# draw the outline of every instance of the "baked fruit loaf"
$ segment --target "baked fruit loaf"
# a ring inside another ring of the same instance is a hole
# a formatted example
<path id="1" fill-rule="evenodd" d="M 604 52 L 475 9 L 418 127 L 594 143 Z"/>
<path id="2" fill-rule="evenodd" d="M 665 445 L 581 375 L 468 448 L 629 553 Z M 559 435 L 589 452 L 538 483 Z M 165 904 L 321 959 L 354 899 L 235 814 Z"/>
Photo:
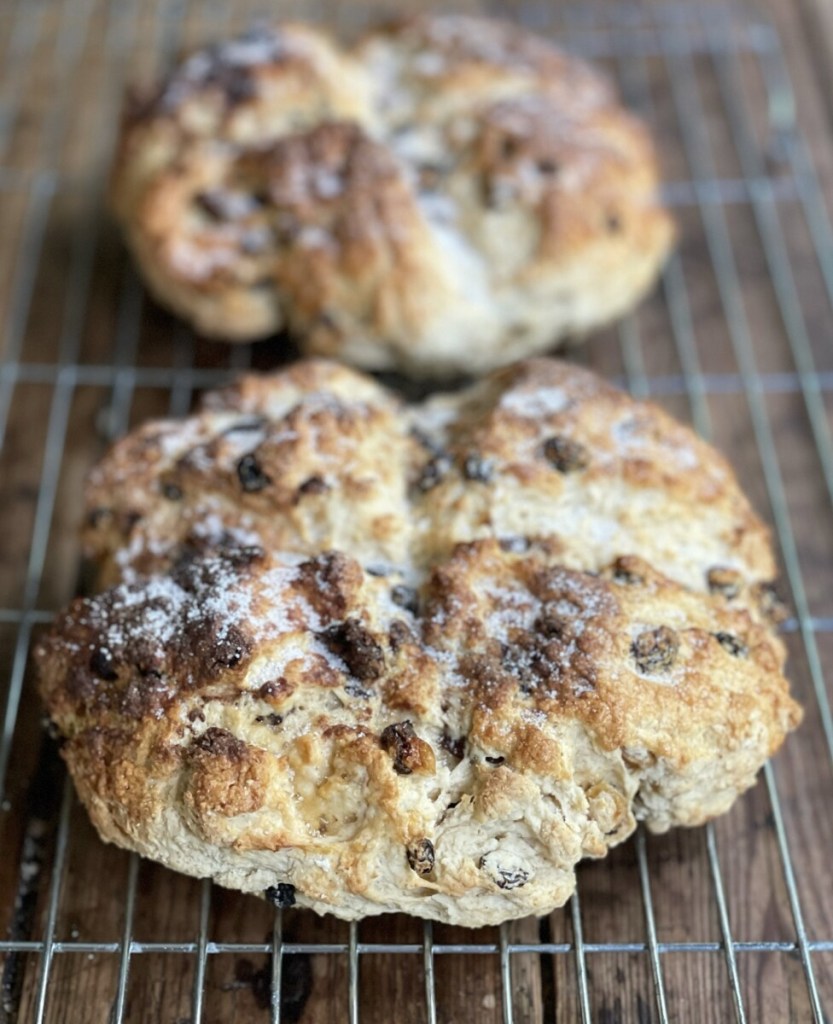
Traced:
<path id="1" fill-rule="evenodd" d="M 579 859 L 602 856 L 643 821 L 653 831 L 700 823 L 726 810 L 801 717 L 782 674 L 784 647 L 771 628 L 773 562 L 767 535 L 719 454 L 654 406 L 633 401 L 583 370 L 543 358 L 503 370 L 462 393 L 408 407 L 372 380 L 338 365 L 312 361 L 208 395 L 193 418 L 148 424 L 115 446 L 89 480 L 86 546 L 111 589 L 71 604 L 36 649 L 40 686 L 77 789 L 102 837 L 180 870 L 273 899 L 351 918 L 392 910 L 471 926 L 550 911 L 571 896 Z"/>
<path id="2" fill-rule="evenodd" d="M 287 327 L 306 351 L 377 369 L 397 368 L 418 375 L 478 373 L 548 348 L 559 339 L 605 323 L 631 307 L 652 283 L 672 241 L 672 221 L 659 202 L 657 160 L 645 127 L 620 106 L 609 83 L 589 66 L 514 26 L 475 17 L 423 16 L 372 32 L 351 50 L 339 50 L 320 30 L 296 24 L 259 29 L 191 55 L 126 116 L 112 183 L 112 203 L 151 291 L 205 334 L 228 340 L 257 340 Z"/>

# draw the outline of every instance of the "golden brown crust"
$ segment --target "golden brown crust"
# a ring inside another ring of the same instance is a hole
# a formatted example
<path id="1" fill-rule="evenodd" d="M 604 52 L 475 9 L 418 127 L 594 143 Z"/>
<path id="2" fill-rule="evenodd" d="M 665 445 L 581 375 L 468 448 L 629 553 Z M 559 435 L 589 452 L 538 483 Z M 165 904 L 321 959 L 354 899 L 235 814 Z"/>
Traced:
<path id="1" fill-rule="evenodd" d="M 153 292 L 206 333 L 232 340 L 262 337 L 288 324 L 309 351 L 377 368 L 398 366 L 422 375 L 484 370 L 542 349 L 561 336 L 610 320 L 634 302 L 652 281 L 671 243 L 672 222 L 657 200 L 657 162 L 645 128 L 619 106 L 608 84 L 585 64 L 510 25 L 478 18 L 423 17 L 370 33 L 351 54 L 340 54 L 326 36 L 297 24 L 262 29 L 194 54 L 126 118 L 113 178 L 113 204 Z"/>
<path id="2" fill-rule="evenodd" d="M 653 830 L 702 822 L 726 809 L 801 718 L 782 673 L 784 653 L 759 599 L 774 569 L 766 535 L 720 456 L 651 405 L 635 402 L 577 368 L 539 359 L 498 373 L 467 391 L 408 408 L 370 379 L 329 363 L 302 363 L 271 377 L 248 376 L 204 401 L 204 411 L 184 422 L 149 424 L 119 444 L 91 477 L 88 548 L 114 586 L 97 597 L 72 603 L 36 650 L 40 687 L 82 799 L 103 837 L 182 870 L 350 918 L 392 909 L 470 925 L 546 911 L 568 899 L 581 856 L 601 856 L 643 820 Z"/>

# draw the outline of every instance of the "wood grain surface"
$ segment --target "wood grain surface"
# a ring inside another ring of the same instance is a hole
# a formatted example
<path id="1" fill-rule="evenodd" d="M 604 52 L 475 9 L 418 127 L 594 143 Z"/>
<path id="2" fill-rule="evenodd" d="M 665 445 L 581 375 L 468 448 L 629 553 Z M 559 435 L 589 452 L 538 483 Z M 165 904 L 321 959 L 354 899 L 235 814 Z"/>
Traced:
<path id="1" fill-rule="evenodd" d="M 826 220 L 833 191 L 832 15 L 826 0 L 768 0 L 754 8 L 710 3 L 557 5 L 520 0 L 487 6 L 596 57 L 655 128 L 680 230 L 679 247 L 658 290 L 631 318 L 568 353 L 694 423 L 729 455 L 758 510 L 772 522 L 784 563 L 784 591 L 797 617 L 788 625 L 791 676 L 807 720 L 760 783 L 713 827 L 633 840 L 579 871 L 580 912 L 569 906 L 545 919 L 513 923 L 503 932 L 433 926 L 436 1021 L 453 1024 L 536 1024 L 581 1020 L 584 974 L 587 1019 L 604 1024 L 646 1023 L 667 1020 L 721 1023 L 738 1019 L 732 986 L 733 969 L 746 1021 L 813 1021 L 807 961 L 822 1010 L 833 1016 L 833 762 L 821 719 L 833 672 L 833 449 L 829 447 L 833 407 L 833 238 Z M 221 35 L 270 5 L 186 0 L 10 0 L 0 6 L 0 675 L 5 783 L 0 815 L 0 939 L 36 945 L 1 953 L 0 1021 L 105 1022 L 113 1018 L 125 933 L 134 940 L 124 990 L 124 1021 L 195 1024 L 194 984 L 201 967 L 193 943 L 252 944 L 256 951 L 206 952 L 201 1021 L 269 1021 L 273 913 L 266 905 L 138 861 L 99 841 L 67 785 L 56 749 L 45 734 L 25 659 L 31 637 L 80 584 L 77 535 L 83 475 L 114 436 L 151 416 L 185 413 L 199 389 L 246 366 L 273 367 L 277 357 L 267 344 L 231 349 L 195 337 L 145 298 L 103 206 L 104 187 L 125 82 L 150 79 L 181 46 Z M 282 1020 L 322 1024 L 350 1020 L 349 927 L 333 919 L 288 910 L 282 917 L 283 942 L 339 949 L 287 952 L 282 961 Z M 421 922 L 395 915 L 360 923 L 357 942 L 400 946 L 400 951 L 365 951 L 358 958 L 358 1018 L 367 1024 L 428 1022 Z M 377 13 L 406 7 L 391 3 L 282 3 L 281 14 L 314 17 L 350 34 Z M 548 948 L 509 954 L 510 1007 L 504 1005 L 500 942 Z M 791 122 L 785 68 L 795 93 L 797 121 Z M 40 942 L 60 944 L 47 966 Z M 448 951 L 458 945 L 486 947 L 478 952 Z"/>

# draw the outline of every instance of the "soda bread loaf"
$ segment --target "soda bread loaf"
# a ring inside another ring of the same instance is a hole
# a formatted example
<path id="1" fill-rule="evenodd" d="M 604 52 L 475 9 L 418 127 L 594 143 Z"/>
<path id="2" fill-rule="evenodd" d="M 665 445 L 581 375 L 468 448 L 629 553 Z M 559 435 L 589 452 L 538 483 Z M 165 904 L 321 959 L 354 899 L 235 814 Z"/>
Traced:
<path id="1" fill-rule="evenodd" d="M 624 396 L 584 370 L 541 358 L 499 372 L 464 392 L 408 406 L 369 378 L 328 362 L 303 362 L 273 376 L 250 376 L 211 396 L 190 420 L 149 423 L 116 445 L 89 479 L 86 545 L 110 589 L 72 603 L 36 648 L 40 687 L 81 799 L 104 838 L 190 874 L 348 919 L 393 910 L 473 926 L 549 911 L 571 896 L 579 859 L 602 856 L 643 821 L 653 831 L 701 823 L 727 809 L 802 717 L 782 673 L 785 649 L 772 628 L 774 565 L 767 536 L 722 457 L 659 409 Z"/>
<path id="2" fill-rule="evenodd" d="M 233 341 L 263 338 L 287 327 L 307 353 L 336 357 L 367 368 L 395 368 L 420 376 L 477 373 L 544 350 L 559 339 L 603 324 L 630 308 L 652 283 L 673 239 L 672 221 L 659 202 L 657 158 L 645 127 L 620 106 L 609 83 L 588 65 L 512 25 L 473 17 L 425 15 L 371 32 L 351 50 L 340 50 L 318 29 L 297 24 L 261 28 L 193 54 L 126 116 L 111 185 L 114 208 L 152 293 L 207 335 Z"/>

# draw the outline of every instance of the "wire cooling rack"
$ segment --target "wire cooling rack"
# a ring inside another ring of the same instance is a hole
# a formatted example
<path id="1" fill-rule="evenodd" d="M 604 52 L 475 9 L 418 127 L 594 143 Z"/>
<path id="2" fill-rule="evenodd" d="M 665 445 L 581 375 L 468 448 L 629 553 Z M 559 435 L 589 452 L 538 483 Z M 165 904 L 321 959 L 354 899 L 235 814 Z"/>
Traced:
<path id="1" fill-rule="evenodd" d="M 711 3 L 662 5 L 520 3 L 490 6 L 598 61 L 618 79 L 625 99 L 652 123 L 663 153 L 667 198 L 680 223 L 680 242 L 656 294 L 635 314 L 570 355 L 643 395 L 657 399 L 728 451 L 756 505 L 773 524 L 794 614 L 785 627 L 796 691 L 808 711 L 805 725 L 730 814 L 706 828 L 650 838 L 642 832 L 604 861 L 580 868 L 578 895 L 548 918 L 471 931 L 392 916 L 351 925 L 297 911 L 279 911 L 172 873 L 98 842 L 77 804 L 41 720 L 26 666 L 31 637 L 76 588 L 80 480 L 108 441 L 147 416 L 188 411 L 195 390 L 224 381 L 235 371 L 274 362 L 266 345 L 226 348 L 204 342 L 148 303 L 101 207 L 124 81 L 153 75 L 180 45 L 215 37 L 263 12 L 266 5 L 156 0 L 20 0 L 0 8 L 4 79 L 0 96 L 0 314 L 4 319 L 0 368 L 0 517 L 0 697 L 2 701 L 0 846 L 0 1021 L 213 1021 L 486 1022 L 825 1021 L 833 1005 L 833 728 L 823 669 L 833 665 L 833 448 L 830 423 L 833 406 L 833 232 L 809 152 L 798 129 L 782 50 L 774 30 L 744 9 Z M 383 5 L 285 4 L 281 14 L 318 18 L 352 31 Z"/>

